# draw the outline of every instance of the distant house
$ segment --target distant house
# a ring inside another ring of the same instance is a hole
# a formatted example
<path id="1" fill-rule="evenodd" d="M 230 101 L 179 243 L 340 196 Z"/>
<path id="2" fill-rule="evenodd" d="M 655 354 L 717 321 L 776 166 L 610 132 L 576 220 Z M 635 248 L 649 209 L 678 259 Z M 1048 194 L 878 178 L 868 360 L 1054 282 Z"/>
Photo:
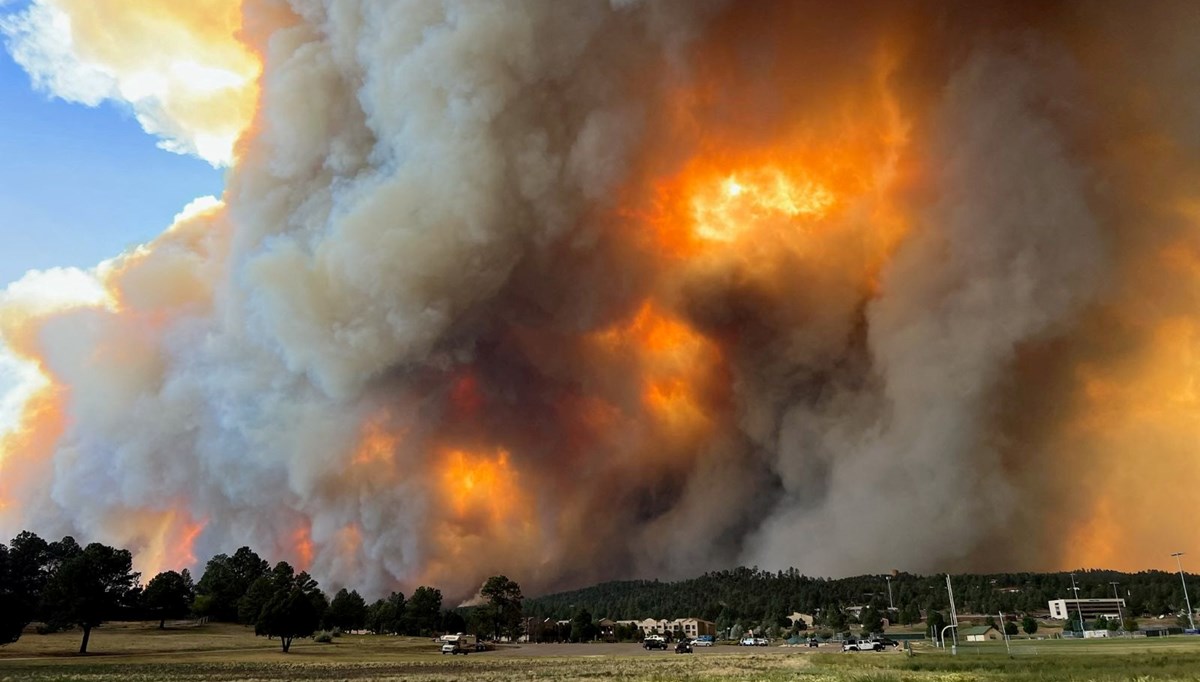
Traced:
<path id="1" fill-rule="evenodd" d="M 810 614 L 803 614 L 798 612 L 794 612 L 787 617 L 794 627 L 799 622 L 803 622 L 807 628 L 812 628 L 814 623 L 814 616 Z"/>
<path id="2" fill-rule="evenodd" d="M 695 618 L 684 618 L 676 621 L 681 626 L 683 634 L 687 637 L 693 639 L 701 635 L 711 635 L 715 636 L 716 632 L 715 623 L 701 619 Z"/>
<path id="3" fill-rule="evenodd" d="M 962 634 L 967 642 L 979 642 L 999 640 L 1002 639 L 1002 635 L 995 627 L 984 625 L 962 629 Z"/>
<path id="4" fill-rule="evenodd" d="M 686 618 L 670 620 L 649 618 L 641 621 L 616 621 L 617 624 L 624 624 L 633 625 L 642 630 L 644 637 L 652 634 L 681 636 L 693 639 L 701 635 L 715 635 L 715 623 L 697 618 Z"/>

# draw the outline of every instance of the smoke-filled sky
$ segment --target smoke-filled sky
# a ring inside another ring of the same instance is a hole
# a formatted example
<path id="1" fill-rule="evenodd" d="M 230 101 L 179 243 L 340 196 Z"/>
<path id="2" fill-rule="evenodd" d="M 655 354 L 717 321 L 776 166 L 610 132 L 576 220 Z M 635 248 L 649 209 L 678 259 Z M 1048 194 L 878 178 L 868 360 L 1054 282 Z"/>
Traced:
<path id="1" fill-rule="evenodd" d="M 874 572 L 1164 567 L 1198 538 L 1188 507 L 1200 482 L 1200 310 L 1200 42 L 1200 8 L 1193 3 L 997 3 L 469 2 L 218 0 L 186 3 L 38 0 L 4 18 L 7 49 L 40 91 L 82 106 L 120 106 L 161 148 L 228 168 L 221 199 L 192 201 L 159 235 L 89 267 L 34 270 L 0 293 L 0 367 L 14 379 L 0 406 L 0 535 L 27 528 L 130 546 L 145 572 L 188 565 L 244 544 L 309 570 L 325 584 L 371 592 L 434 583 L 452 598 L 468 597 L 488 574 L 507 573 L 532 593 L 615 577 L 684 576 L 739 563 L 828 575 Z"/>

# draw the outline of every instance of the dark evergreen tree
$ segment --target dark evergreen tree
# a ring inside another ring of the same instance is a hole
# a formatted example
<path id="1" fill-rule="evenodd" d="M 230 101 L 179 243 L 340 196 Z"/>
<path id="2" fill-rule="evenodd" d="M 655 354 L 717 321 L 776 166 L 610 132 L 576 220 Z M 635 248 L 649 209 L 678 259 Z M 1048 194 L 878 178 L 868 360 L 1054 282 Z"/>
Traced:
<path id="1" fill-rule="evenodd" d="M 167 618 L 183 618 L 188 614 L 194 595 L 194 588 L 189 571 L 184 568 L 182 572 L 168 571 L 160 573 L 150 580 L 142 595 L 142 603 L 145 609 L 160 620 L 159 629 L 163 629 Z"/>
<path id="2" fill-rule="evenodd" d="M 132 571 L 132 557 L 129 551 L 115 549 L 99 543 L 92 543 L 82 550 L 72 540 L 59 546 L 63 551 L 61 563 L 47 583 L 44 596 L 44 604 L 46 615 L 51 623 L 78 626 L 84 631 L 79 653 L 86 653 L 91 630 L 111 618 L 125 594 L 137 584 L 139 574 Z"/>
<path id="3" fill-rule="evenodd" d="M 255 580 L 268 572 L 269 564 L 248 547 L 243 546 L 237 550 L 232 557 L 222 554 L 218 554 L 208 561 L 205 571 L 196 587 L 197 597 L 194 608 L 198 613 L 219 621 L 236 622 L 239 616 L 239 601 L 248 591 Z"/>
<path id="4" fill-rule="evenodd" d="M 405 607 L 404 620 L 404 633 L 409 635 L 426 636 L 434 633 L 438 626 L 442 603 L 442 596 L 440 590 L 426 586 L 421 586 L 416 589 Z"/>
<path id="5" fill-rule="evenodd" d="M 344 631 L 363 629 L 365 624 L 367 612 L 367 606 L 364 599 L 355 591 L 348 591 L 344 587 L 335 594 L 329 606 L 327 618 L 329 624 Z"/>
<path id="6" fill-rule="evenodd" d="M 480 593 L 490 608 L 489 613 L 493 619 L 493 635 L 497 640 L 504 634 L 515 638 L 519 629 L 522 616 L 522 605 L 523 597 L 519 584 L 503 575 L 497 575 L 487 579 L 481 589 Z"/>

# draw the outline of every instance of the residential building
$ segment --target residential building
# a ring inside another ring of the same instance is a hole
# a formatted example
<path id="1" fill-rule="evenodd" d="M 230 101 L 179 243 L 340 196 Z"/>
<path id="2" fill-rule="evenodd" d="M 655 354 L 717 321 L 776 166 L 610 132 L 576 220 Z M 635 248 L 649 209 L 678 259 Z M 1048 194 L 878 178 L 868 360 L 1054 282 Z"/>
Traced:
<path id="1" fill-rule="evenodd" d="M 1051 619 L 1068 620 L 1078 619 L 1081 613 L 1085 621 L 1091 620 L 1100 617 L 1110 620 L 1118 619 L 1120 614 L 1125 608 L 1125 600 L 1114 598 L 1100 598 L 1078 599 L 1070 598 L 1049 601 Z"/>

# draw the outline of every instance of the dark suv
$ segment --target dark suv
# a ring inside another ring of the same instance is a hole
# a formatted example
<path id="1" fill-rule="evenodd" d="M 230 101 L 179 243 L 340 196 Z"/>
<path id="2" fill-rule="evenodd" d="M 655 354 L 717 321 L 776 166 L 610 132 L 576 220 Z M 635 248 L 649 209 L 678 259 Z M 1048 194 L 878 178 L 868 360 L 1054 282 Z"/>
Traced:
<path id="1" fill-rule="evenodd" d="M 643 647 L 648 650 L 659 649 L 664 650 L 668 649 L 665 640 L 656 638 L 652 639 L 649 638 L 644 640 Z"/>
<path id="2" fill-rule="evenodd" d="M 686 640 L 681 640 L 676 643 L 674 650 L 676 654 L 685 653 L 693 653 L 693 649 L 691 644 Z"/>

